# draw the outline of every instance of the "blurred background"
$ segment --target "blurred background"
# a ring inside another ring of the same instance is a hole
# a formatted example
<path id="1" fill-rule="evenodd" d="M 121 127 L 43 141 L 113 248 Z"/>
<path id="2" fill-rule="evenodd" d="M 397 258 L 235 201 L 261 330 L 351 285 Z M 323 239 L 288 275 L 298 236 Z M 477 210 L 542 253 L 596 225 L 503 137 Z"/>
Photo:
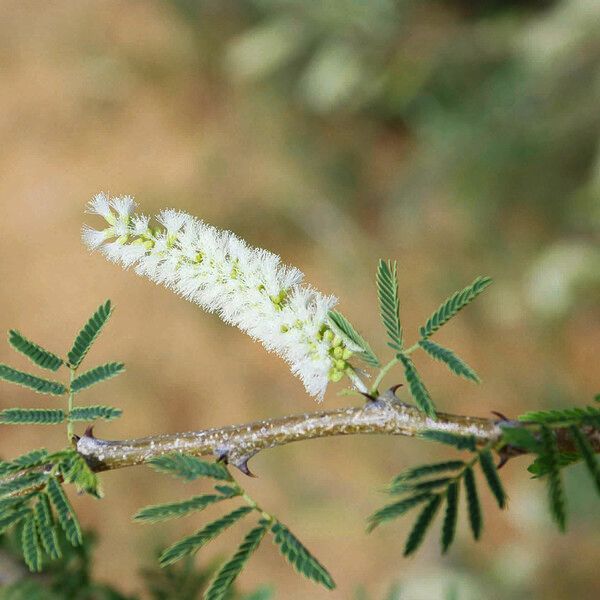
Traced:
<path id="1" fill-rule="evenodd" d="M 263 0 L 5 1 L 0 2 L 0 330 L 15 328 L 56 352 L 64 352 L 87 317 L 108 296 L 117 310 L 87 363 L 122 359 L 128 373 L 85 394 L 84 402 L 116 404 L 125 410 L 122 420 L 96 427 L 97 435 L 114 439 L 209 427 L 316 408 L 283 362 L 238 332 L 161 288 L 88 253 L 79 240 L 87 202 L 97 191 L 134 195 L 148 214 L 166 206 L 186 210 L 281 255 L 285 262 L 298 266 L 316 288 L 340 297 L 340 308 L 384 355 L 385 345 L 375 306 L 374 271 L 378 257 L 398 259 L 404 325 L 412 333 L 446 296 L 483 273 L 494 277 L 495 285 L 439 335 L 440 342 L 454 349 L 482 375 L 481 387 L 452 377 L 442 366 L 417 355 L 416 362 L 439 408 L 487 417 L 495 409 L 513 417 L 527 409 L 587 404 L 600 389 L 600 247 L 600 3 L 596 0 L 329 0 Z M 600 518 L 590 481 L 577 465 L 567 471 L 570 507 L 578 513 L 562 537 L 546 516 L 544 486 L 529 479 L 524 458 L 511 461 L 503 471 L 512 503 L 502 515 L 482 487 L 485 535 L 476 546 L 464 526 L 450 554 L 441 558 L 435 533 L 413 559 L 400 557 L 410 518 L 365 535 L 365 517 L 384 502 L 383 485 L 404 467 L 445 456 L 444 448 L 414 440 L 362 437 L 313 441 L 260 454 L 251 465 L 260 478 L 243 482 L 260 503 L 283 519 L 331 571 L 340 588 L 329 594 L 295 575 L 269 543 L 259 551 L 239 585 L 246 591 L 266 582 L 283 599 L 360 598 L 383 599 L 396 581 L 407 599 L 462 598 L 597 598 Z M 203 484 L 181 485 L 140 467 L 104 475 L 105 500 L 75 499 L 85 527 L 99 530 L 95 576 L 133 594 L 143 589 L 141 566 L 152 562 L 155 549 L 199 527 L 210 514 L 150 528 L 130 522 L 138 507 L 198 493 Z M 0 455 L 7 457 L 38 446 L 59 447 L 65 432 L 4 426 L 0 432 Z M 195 559 L 204 567 L 234 548 L 243 531 L 236 528 Z M 2 385 L 0 406 L 39 406 L 47 399 Z M 29 363 L 1 344 L 0 361 L 24 369 Z M 340 384 L 331 386 L 324 406 L 340 406 L 354 400 L 337 396 Z"/>

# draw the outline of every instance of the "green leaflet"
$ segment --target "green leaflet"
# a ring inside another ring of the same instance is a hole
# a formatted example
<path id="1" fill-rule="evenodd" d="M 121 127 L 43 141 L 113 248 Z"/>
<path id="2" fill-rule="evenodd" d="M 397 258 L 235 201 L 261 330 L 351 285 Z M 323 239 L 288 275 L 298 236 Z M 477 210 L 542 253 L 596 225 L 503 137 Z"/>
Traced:
<path id="1" fill-rule="evenodd" d="M 253 552 L 257 549 L 261 542 L 269 527 L 269 522 L 261 520 L 258 526 L 251 530 L 246 536 L 232 558 L 223 565 L 212 581 L 204 596 L 204 600 L 223 600 L 231 586 L 246 564 Z"/>
<path id="2" fill-rule="evenodd" d="M 173 475 L 188 481 L 194 480 L 200 477 L 208 477 L 219 480 L 228 481 L 233 481 L 226 467 L 219 463 L 205 461 L 191 455 L 176 453 L 168 454 L 152 459 L 149 463 L 155 470 Z"/>
<path id="3" fill-rule="evenodd" d="M 541 435 L 544 453 L 543 456 L 548 460 L 549 470 L 547 475 L 548 479 L 548 494 L 550 509 L 552 515 L 560 530 L 565 532 L 566 526 L 566 505 L 564 491 L 560 474 L 559 453 L 554 432 L 543 425 L 541 431 Z"/>
<path id="4" fill-rule="evenodd" d="M 455 535 L 458 512 L 459 482 L 454 480 L 448 487 L 446 493 L 446 510 L 442 530 L 441 545 L 443 553 L 446 553 L 453 541 Z"/>
<path id="5" fill-rule="evenodd" d="M 570 429 L 571 434 L 591 476 L 598 492 L 600 495 L 600 468 L 593 449 L 588 440 L 578 428 L 573 425 Z"/>
<path id="6" fill-rule="evenodd" d="M 380 367 L 380 362 L 372 350 L 370 346 L 354 328 L 348 320 L 338 311 L 329 311 L 328 314 L 329 319 L 337 329 L 340 332 L 351 341 L 362 349 L 362 351 L 359 355 L 361 359 L 371 366 L 376 367 Z"/>
<path id="7" fill-rule="evenodd" d="M 123 363 L 112 362 L 101 365 L 83 373 L 83 374 L 74 379 L 71 384 L 71 390 L 76 393 L 91 386 L 116 376 L 124 371 L 125 367 Z"/>
<path id="8" fill-rule="evenodd" d="M 165 550 L 160 557 L 160 563 L 163 567 L 171 564 L 190 554 L 193 554 L 236 522 L 254 510 L 249 506 L 243 506 L 236 509 L 230 513 L 206 525 L 203 529 L 192 535 L 184 538 L 180 540 Z"/>
<path id="9" fill-rule="evenodd" d="M 380 260 L 378 266 L 376 281 L 377 285 L 380 313 L 383 324 L 389 337 L 392 341 L 388 345 L 397 351 L 401 351 L 403 347 L 403 334 L 399 316 L 399 304 L 397 274 L 397 264 Z"/>
<path id="10" fill-rule="evenodd" d="M 497 501 L 499 508 L 504 508 L 506 504 L 506 496 L 500 479 L 497 470 L 491 451 L 485 450 L 480 453 L 479 462 L 486 479 L 491 490 Z"/>
<path id="11" fill-rule="evenodd" d="M 412 395 L 418 407 L 432 419 L 436 418 L 435 408 L 428 391 L 420 377 L 411 359 L 407 356 L 403 354 L 398 354 L 397 357 L 402 363 L 404 367 L 405 376 L 409 386 Z"/>
<path id="12" fill-rule="evenodd" d="M 448 477 L 442 477 L 442 478 L 427 480 L 419 482 L 413 482 L 407 481 L 398 483 L 395 488 L 390 490 L 390 493 L 395 494 L 399 494 L 409 492 L 417 493 L 420 492 L 430 492 L 438 488 L 447 486 L 452 478 Z"/>
<path id="13" fill-rule="evenodd" d="M 48 498 L 46 494 L 42 492 L 39 496 L 34 509 L 34 514 L 40 538 L 44 549 L 51 559 L 58 559 L 62 555 L 55 524 Z"/>
<path id="14" fill-rule="evenodd" d="M 600 424 L 600 408 L 592 406 L 581 408 L 572 408 L 544 411 L 531 411 L 517 417 L 519 421 L 546 424 L 574 424 L 586 422 L 594 424 Z"/>
<path id="15" fill-rule="evenodd" d="M 38 535 L 35 519 L 33 513 L 29 510 L 29 514 L 25 517 L 21 534 L 21 545 L 24 559 L 31 572 L 37 572 L 41 571 L 42 565 L 42 554 L 40 541 Z"/>
<path id="16" fill-rule="evenodd" d="M 449 369 L 457 375 L 473 381 L 477 383 L 481 382 L 474 370 L 461 359 L 452 351 L 435 343 L 428 339 L 421 339 L 418 343 L 431 357 L 447 365 Z"/>
<path id="17" fill-rule="evenodd" d="M 26 338 L 16 330 L 9 330 L 9 343 L 13 348 L 27 357 L 35 364 L 40 367 L 53 371 L 58 370 L 63 363 L 62 359 L 53 353 L 43 348 Z"/>
<path id="18" fill-rule="evenodd" d="M 202 510 L 211 504 L 227 499 L 228 496 L 214 495 L 202 495 L 193 497 L 187 500 L 172 503 L 148 506 L 143 508 L 133 517 L 135 521 L 155 522 L 184 516 L 192 512 Z"/>
<path id="19" fill-rule="evenodd" d="M 476 439 L 473 435 L 465 436 L 460 435 L 443 431 L 430 430 L 422 433 L 420 437 L 448 445 L 450 445 L 460 450 L 467 450 L 473 452 L 476 450 Z"/>
<path id="20" fill-rule="evenodd" d="M 410 480 L 416 479 L 421 477 L 440 473 L 441 472 L 457 470 L 464 466 L 464 461 L 456 460 L 442 462 L 424 465 L 408 469 L 401 473 L 393 479 L 390 485 L 390 489 L 393 489 L 394 485 Z"/>
<path id="21" fill-rule="evenodd" d="M 481 534 L 482 524 L 481 510 L 477 490 L 476 483 L 473 471 L 471 467 L 466 467 L 464 475 L 464 481 L 469 521 L 474 539 L 478 540 Z"/>
<path id="22" fill-rule="evenodd" d="M 274 535 L 274 541 L 279 547 L 281 553 L 299 573 L 330 590 L 336 588 L 335 583 L 331 576 L 325 568 L 303 545 L 290 531 L 287 527 L 278 521 L 275 521 L 271 527 L 271 530 Z"/>
<path id="23" fill-rule="evenodd" d="M 429 501 L 418 516 L 406 542 L 404 552 L 404 556 L 408 556 L 417 550 L 424 538 L 426 532 L 431 524 L 442 501 L 442 496 L 438 495 L 434 495 Z"/>
<path id="24" fill-rule="evenodd" d="M 110 299 L 99 307 L 77 335 L 72 347 L 68 354 L 68 359 L 70 366 L 74 368 L 78 367 L 109 318 L 112 311 Z"/>
<path id="25" fill-rule="evenodd" d="M 0 496 L 16 493 L 31 487 L 43 484 L 47 478 L 47 474 L 40 472 L 28 472 L 22 475 L 4 483 L 0 484 Z"/>
<path id="26" fill-rule="evenodd" d="M 541 454 L 528 466 L 527 470 L 532 474 L 535 479 L 546 475 L 551 471 L 553 460 L 546 455 L 542 449 L 540 449 Z M 558 452 L 558 467 L 561 469 L 580 461 L 582 456 L 575 452 Z"/>
<path id="27" fill-rule="evenodd" d="M 73 546 L 79 546 L 82 542 L 82 538 L 80 526 L 78 520 L 74 511 L 60 484 L 56 480 L 55 478 L 51 477 L 48 482 L 47 489 L 47 493 L 50 500 L 56 511 L 58 521 L 65 534 L 67 539 Z"/>
<path id="28" fill-rule="evenodd" d="M 0 534 L 4 533 L 7 530 L 26 517 L 30 512 L 29 508 L 22 507 L 10 512 L 4 513 L 0 513 Z"/>
<path id="29" fill-rule="evenodd" d="M 27 424 L 50 425 L 62 423 L 65 419 L 65 414 L 63 410 L 59 409 L 30 409 L 12 408 L 0 411 L 0 423 L 7 424 Z"/>
<path id="30" fill-rule="evenodd" d="M 4 462 L 0 463 L 0 477 L 13 472 L 37 466 L 44 463 L 48 453 L 45 449 L 37 449 L 20 456 L 9 462 Z"/>
<path id="31" fill-rule="evenodd" d="M 12 368 L 4 364 L 0 364 L 0 379 L 23 386 L 43 394 L 58 395 L 62 395 L 67 392 L 67 388 L 59 382 L 44 379 Z"/>
<path id="32" fill-rule="evenodd" d="M 370 532 L 382 523 L 396 518 L 404 514 L 409 510 L 421 503 L 429 500 L 433 496 L 429 493 L 422 493 L 401 500 L 392 504 L 387 505 L 375 512 L 369 517 L 367 531 Z"/>
<path id="33" fill-rule="evenodd" d="M 472 284 L 460 291 L 458 291 L 444 301 L 434 313 L 430 316 L 425 325 L 420 328 L 420 334 L 423 339 L 430 337 L 435 332 L 462 309 L 478 296 L 493 281 L 488 277 L 479 277 L 474 280 Z"/>
<path id="34" fill-rule="evenodd" d="M 119 418 L 122 414 L 122 410 L 114 407 L 99 405 L 93 405 L 95 406 L 81 407 L 76 407 L 72 409 L 67 418 L 70 422 L 85 421 L 91 421 L 101 419 L 109 421 Z"/>

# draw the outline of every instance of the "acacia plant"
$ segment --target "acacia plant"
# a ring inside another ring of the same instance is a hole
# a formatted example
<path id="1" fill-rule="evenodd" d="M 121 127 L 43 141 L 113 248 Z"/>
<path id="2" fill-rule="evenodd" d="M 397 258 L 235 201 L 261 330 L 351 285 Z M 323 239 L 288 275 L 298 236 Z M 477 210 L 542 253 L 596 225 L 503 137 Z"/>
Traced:
<path id="1" fill-rule="evenodd" d="M 66 373 L 63 382 L 0 365 L 0 379 L 54 397 L 52 408 L 6 408 L 0 412 L 0 423 L 7 425 L 66 425 L 66 447 L 56 450 L 36 449 L 0 464 L 0 533 L 18 527 L 24 560 L 33 572 L 60 556 L 65 543 L 76 546 L 82 543 L 81 527 L 64 487 L 102 498 L 98 473 L 143 464 L 167 475 L 189 481 L 200 479 L 212 480 L 213 491 L 165 504 L 145 506 L 132 518 L 146 524 L 196 513 L 213 503 L 236 504 L 227 513 L 165 548 L 159 560 L 163 567 L 194 554 L 242 518 L 252 523 L 240 544 L 215 575 L 204 596 L 208 600 L 222 599 L 266 536 L 300 574 L 329 589 L 336 587 L 332 576 L 277 516 L 251 498 L 232 473 L 231 466 L 250 476 L 249 460 L 260 451 L 293 442 L 340 435 L 381 434 L 419 437 L 447 445 L 449 455 L 443 462 L 413 466 L 397 475 L 388 486 L 390 502 L 368 517 L 368 532 L 417 508 L 419 512 L 404 547 L 405 556 L 417 551 L 438 512 L 442 508 L 441 551 L 446 553 L 453 543 L 462 490 L 473 538 L 481 538 L 483 519 L 478 497 L 478 477 L 489 487 L 500 509 L 506 508 L 506 493 L 497 469 L 513 456 L 528 454 L 534 457 L 528 471 L 548 484 L 548 508 L 561 531 L 566 528 L 567 516 L 561 469 L 583 460 L 600 494 L 600 471 L 596 455 L 600 450 L 600 408 L 596 405 L 526 413 L 514 421 L 499 414 L 494 420 L 439 412 L 410 355 L 421 351 L 447 366 L 451 373 L 478 384 L 478 374 L 455 353 L 432 340 L 437 332 L 490 285 L 490 277 L 477 277 L 471 284 L 447 297 L 407 344 L 400 319 L 396 263 L 379 261 L 376 278 L 380 313 L 391 354 L 383 363 L 365 339 L 335 307 L 337 300 L 303 284 L 303 273 L 281 264 L 278 255 L 251 247 L 230 232 L 221 231 L 183 212 L 163 210 L 154 222 L 144 215 L 134 214 L 135 204 L 130 197 L 110 199 L 101 193 L 89 203 L 89 210 L 107 222 L 101 230 L 84 227 L 83 238 L 87 246 L 167 287 L 241 329 L 286 360 L 312 396 L 321 402 L 329 382 L 348 378 L 348 393 L 361 401 L 341 409 L 323 410 L 212 429 L 111 442 L 94 437 L 90 424 L 82 435 L 75 434 L 75 425 L 119 418 L 120 408 L 81 405 L 82 391 L 123 372 L 123 363 L 112 362 L 81 371 L 83 362 L 113 311 L 110 301 L 103 302 L 77 335 L 70 350 L 62 356 L 41 347 L 17 331 L 9 331 L 9 344 L 43 370 Z M 396 368 L 403 373 L 413 404 L 396 398 L 397 383 L 385 390 L 383 382 Z"/>

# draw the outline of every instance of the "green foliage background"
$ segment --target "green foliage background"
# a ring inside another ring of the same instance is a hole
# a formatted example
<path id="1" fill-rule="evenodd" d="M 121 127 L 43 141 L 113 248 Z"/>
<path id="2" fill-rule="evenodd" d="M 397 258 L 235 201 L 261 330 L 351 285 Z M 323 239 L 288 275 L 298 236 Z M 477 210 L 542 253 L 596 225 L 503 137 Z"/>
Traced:
<path id="1" fill-rule="evenodd" d="M 482 272 L 494 277 L 494 286 L 434 340 L 463 358 L 483 380 L 480 386 L 448 376 L 447 368 L 420 354 L 414 361 L 437 407 L 484 416 L 496 409 L 512 417 L 527 410 L 586 405 L 600 387 L 596 361 L 600 351 L 598 228 L 600 223 L 599 101 L 600 97 L 600 6 L 593 0 L 507 2 L 446 0 L 312 3 L 298 0 L 161 1 L 84 3 L 63 0 L 44 6 L 8 1 L 0 5 L 0 201 L 2 209 L 0 331 L 14 327 L 49 348 L 65 348 L 98 299 L 110 296 L 119 308 L 112 319 L 110 342 L 94 348 L 91 366 L 119 358 L 128 365 L 128 374 L 86 391 L 89 405 L 112 404 L 125 410 L 122 420 L 99 425 L 97 434 L 113 438 L 217 425 L 313 408 L 282 362 L 172 295 L 85 253 L 78 239 L 84 201 L 99 190 L 136 195 L 147 212 L 170 205 L 185 209 L 276 252 L 305 271 L 311 284 L 341 297 L 340 310 L 371 343 L 382 339 L 372 269 L 380 255 L 397 261 L 403 327 L 414 332 L 446 296 Z M 477 546 L 458 536 L 450 553 L 440 558 L 435 534 L 412 559 L 399 558 L 412 522 L 398 522 L 364 536 L 364 519 L 383 503 L 373 492 L 407 466 L 446 459 L 446 448 L 424 442 L 367 438 L 319 441 L 262 454 L 252 467 L 261 477 L 246 484 L 253 496 L 282 519 L 331 570 L 340 587 L 335 593 L 318 590 L 294 575 L 272 548 L 253 557 L 256 567 L 240 578 L 240 588 L 251 592 L 269 572 L 272 584 L 292 597 L 349 598 L 360 585 L 370 597 L 382 598 L 397 579 L 409 597 L 441 598 L 455 585 L 460 598 L 592 598 L 597 585 L 599 518 L 584 464 L 566 473 L 569 507 L 578 514 L 563 538 L 546 515 L 546 492 L 515 459 L 503 472 L 510 510 L 500 515 L 490 492 L 479 490 L 486 535 Z M 137 569 L 142 552 L 189 534 L 189 524 L 176 522 L 148 528 L 147 538 L 129 518 L 142 506 L 191 495 L 189 488 L 143 469 L 104 476 L 105 499 L 75 498 L 84 526 L 101 530 L 95 574 L 133 596 L 143 589 Z M 2 426 L 0 455 L 9 457 L 40 446 L 39 431 Z M 36 407 L 30 391 L 0 396 L 0 407 Z M 64 432 L 47 430 L 46 448 L 63 445 Z M 242 533 L 237 530 L 215 550 L 225 555 Z M 0 362 L 13 361 L 6 344 L 0 344 Z M 326 405 L 347 403 L 331 390 Z M 381 357 L 387 347 L 373 343 L 374 354 Z M 25 357 L 15 368 L 31 370 Z"/>

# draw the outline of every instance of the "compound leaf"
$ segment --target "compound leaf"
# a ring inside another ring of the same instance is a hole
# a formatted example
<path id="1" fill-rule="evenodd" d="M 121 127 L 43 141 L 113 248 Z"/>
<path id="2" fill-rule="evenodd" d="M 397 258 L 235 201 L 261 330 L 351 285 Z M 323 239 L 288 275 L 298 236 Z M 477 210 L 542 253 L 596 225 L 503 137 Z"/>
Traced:
<path id="1" fill-rule="evenodd" d="M 409 386 L 412 395 L 419 409 L 428 415 L 432 419 L 436 418 L 435 408 L 428 391 L 420 377 L 416 369 L 412 360 L 407 356 L 403 354 L 398 354 L 397 357 L 402 363 L 404 367 L 405 376 Z"/>
<path id="2" fill-rule="evenodd" d="M 106 323 L 112 312 L 110 299 L 99 307 L 77 335 L 72 347 L 68 354 L 68 360 L 71 367 L 77 368 L 89 350 L 91 346 L 100 333 Z"/>
<path id="3" fill-rule="evenodd" d="M 415 552 L 422 542 L 426 532 L 431 524 L 442 501 L 442 495 L 436 495 L 430 498 L 428 503 L 423 509 L 417 518 L 407 540 L 404 551 L 404 556 L 407 556 Z"/>
<path id="4" fill-rule="evenodd" d="M 474 539 L 478 540 L 480 536 L 482 527 L 482 520 L 481 511 L 474 473 L 471 467 L 466 467 L 464 475 L 464 482 L 469 520 Z"/>
<path id="5" fill-rule="evenodd" d="M 354 328 L 348 320 L 338 311 L 329 311 L 328 314 L 330 320 L 339 331 L 363 351 L 359 353 L 360 358 L 372 367 L 380 367 L 380 362 L 372 350 L 370 346 Z"/>
<path id="6" fill-rule="evenodd" d="M 13 348 L 27 357 L 35 364 L 40 367 L 53 371 L 57 371 L 63 363 L 62 359 L 53 353 L 43 348 L 26 338 L 19 332 L 15 330 L 9 330 L 9 343 Z"/>
<path id="7" fill-rule="evenodd" d="M 59 409 L 32 409 L 12 408 L 0 411 L 0 423 L 7 424 L 30 424 L 49 425 L 62 423 L 65 419 L 65 414 L 63 410 Z"/>
<path id="8" fill-rule="evenodd" d="M 491 451 L 485 450 L 480 453 L 479 462 L 486 479 L 491 490 L 496 499 L 498 505 L 501 509 L 505 507 L 506 503 L 506 497 Z"/>
<path id="9" fill-rule="evenodd" d="M 274 541 L 279 547 L 281 553 L 299 573 L 330 590 L 336 588 L 335 583 L 326 569 L 305 547 L 291 532 L 287 527 L 278 521 L 271 526 L 271 530 L 274 535 Z"/>
<path id="10" fill-rule="evenodd" d="M 389 261 L 380 260 L 377 272 L 377 285 L 380 313 L 383 324 L 390 339 L 393 340 L 388 345 L 397 351 L 401 351 L 403 347 L 403 334 L 399 316 L 399 304 L 397 274 L 397 267 L 396 262 L 392 263 Z"/>
<path id="11" fill-rule="evenodd" d="M 442 530 L 442 535 L 441 542 L 442 552 L 445 553 L 453 542 L 455 534 L 458 513 L 459 481 L 453 481 L 448 487 L 446 493 L 446 510 Z"/>
<path id="12" fill-rule="evenodd" d="M 492 281 L 490 277 L 477 277 L 473 283 L 462 290 L 456 292 L 442 303 L 434 313 L 430 316 L 425 325 L 420 328 L 420 334 L 423 339 L 430 337 L 435 332 L 462 309 L 478 296 Z"/>
<path id="13" fill-rule="evenodd" d="M 67 392 L 67 388 L 60 382 L 44 379 L 18 370 L 0 363 L 0 379 L 26 387 L 33 390 L 38 393 L 53 395 L 62 395 Z"/>
<path id="14" fill-rule="evenodd" d="M 429 500 L 432 496 L 430 493 L 423 493 L 405 498 L 399 501 L 385 506 L 374 513 L 369 517 L 367 531 L 370 532 L 382 523 L 396 518 L 401 516 L 414 507 L 421 503 Z"/>
<path id="15" fill-rule="evenodd" d="M 48 482 L 47 489 L 47 493 L 50 500 L 56 511 L 58 521 L 65 534 L 68 541 L 74 546 L 79 546 L 82 542 L 82 538 L 81 529 L 76 515 L 70 503 L 61 486 L 55 478 L 51 477 Z"/>
<path id="16" fill-rule="evenodd" d="M 25 518 L 21 534 L 21 545 L 24 559 L 31 572 L 37 572 L 41 571 L 42 565 L 42 551 L 35 520 L 33 513 L 29 510 L 29 514 Z"/>
<path id="17" fill-rule="evenodd" d="M 421 339 L 418 344 L 434 359 L 446 364 L 451 371 L 457 375 L 478 383 L 481 381 L 472 368 L 461 359 L 452 351 L 435 343 L 428 339 Z"/>
<path id="18" fill-rule="evenodd" d="M 543 426 L 541 429 L 541 437 L 544 450 L 544 456 L 548 462 L 549 470 L 547 475 L 548 479 L 548 495 L 551 514 L 561 531 L 566 530 L 566 505 L 564 491 L 560 473 L 559 454 L 555 434 L 547 427 Z"/>
<path id="19" fill-rule="evenodd" d="M 176 453 L 171 453 L 151 459 L 149 463 L 155 470 L 173 475 L 188 481 L 194 480 L 200 477 L 208 477 L 219 480 L 231 481 L 232 477 L 226 467 L 219 463 L 205 461 L 191 455 Z"/>
<path id="20" fill-rule="evenodd" d="M 110 421 L 119 418 L 122 414 L 122 410 L 114 407 L 99 405 L 94 405 L 87 407 L 76 407 L 72 409 L 68 415 L 68 420 L 72 422 L 83 421 L 91 421 L 99 419 Z"/>
<path id="21" fill-rule="evenodd" d="M 249 532 L 244 539 L 233 557 L 222 566 L 212 581 L 204 596 L 204 600 L 223 600 L 231 586 L 246 564 L 254 551 L 257 549 L 268 529 L 269 525 L 269 521 L 261 521 L 260 524 Z"/>
<path id="22" fill-rule="evenodd" d="M 236 509 L 230 513 L 210 523 L 196 533 L 180 540 L 165 550 L 160 557 L 160 563 L 163 567 L 173 563 L 188 555 L 193 554 L 228 528 L 254 510 L 249 506 L 243 506 Z"/>
<path id="23" fill-rule="evenodd" d="M 473 452 L 476 450 L 476 438 L 472 435 L 465 436 L 444 431 L 429 430 L 423 432 L 420 437 L 448 445 L 454 446 L 457 450 L 467 450 Z"/>
<path id="24" fill-rule="evenodd" d="M 62 555 L 55 524 L 48 498 L 46 494 L 42 493 L 39 497 L 34 509 L 34 513 L 39 535 L 43 546 L 46 552 L 51 559 L 58 559 Z"/>
<path id="25" fill-rule="evenodd" d="M 196 496 L 186 500 L 178 502 L 157 505 L 153 505 L 142 508 L 134 517 L 135 521 L 155 522 L 184 516 L 192 512 L 201 510 L 214 503 L 227 499 L 227 496 L 211 494 L 212 495 L 204 495 Z"/>
<path id="26" fill-rule="evenodd" d="M 125 367 L 123 363 L 112 362 L 101 365 L 83 373 L 83 374 L 74 379 L 71 384 L 71 390 L 76 393 L 91 386 L 116 376 L 124 371 Z"/>

